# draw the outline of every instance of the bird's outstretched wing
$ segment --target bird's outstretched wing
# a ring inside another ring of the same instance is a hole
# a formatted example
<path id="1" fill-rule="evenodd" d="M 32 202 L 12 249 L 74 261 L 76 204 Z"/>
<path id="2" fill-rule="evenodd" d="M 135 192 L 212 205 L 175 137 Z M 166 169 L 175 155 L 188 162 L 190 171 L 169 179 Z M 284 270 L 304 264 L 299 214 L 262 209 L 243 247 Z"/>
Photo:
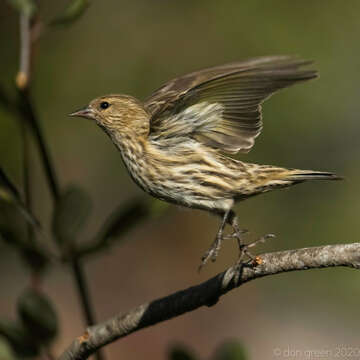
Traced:
<path id="1" fill-rule="evenodd" d="M 162 139 L 187 136 L 191 137 L 211 147 L 228 153 L 247 152 L 253 147 L 255 138 L 260 134 L 262 127 L 261 104 L 276 91 L 298 82 L 307 80 L 317 77 L 316 71 L 301 69 L 312 62 L 286 56 L 270 56 L 214 67 L 196 72 L 171 80 L 156 91 L 145 101 L 145 108 L 151 116 L 150 125 L 150 136 L 154 139 Z"/>

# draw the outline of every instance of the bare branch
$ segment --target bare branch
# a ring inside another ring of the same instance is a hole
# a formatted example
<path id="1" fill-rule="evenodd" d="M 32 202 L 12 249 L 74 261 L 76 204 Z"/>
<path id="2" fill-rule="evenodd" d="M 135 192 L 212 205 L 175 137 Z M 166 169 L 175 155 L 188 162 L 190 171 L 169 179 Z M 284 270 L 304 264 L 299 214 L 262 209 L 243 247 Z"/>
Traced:
<path id="1" fill-rule="evenodd" d="M 233 267 L 203 283 L 175 293 L 166 297 L 141 305 L 123 314 L 119 314 L 100 324 L 88 328 L 86 332 L 75 340 L 59 358 L 59 360 L 81 360 L 86 359 L 98 349 L 116 340 L 141 329 L 175 317 L 196 309 L 204 305 L 209 306 L 216 304 L 220 297 L 233 289 L 242 285 L 247 282 L 262 277 L 292 271 L 342 266 L 358 269 L 360 268 L 360 243 L 339 245 L 332 245 L 277 252 L 260 255 L 262 262 L 256 266 L 244 266 L 239 270 Z M 234 281 L 238 276 L 239 282 Z"/>
<path id="2" fill-rule="evenodd" d="M 23 134 L 25 134 L 25 124 L 29 125 L 32 131 L 39 149 L 40 155 L 53 199 L 55 204 L 60 200 L 60 189 L 57 176 L 48 149 L 46 141 L 41 129 L 33 102 L 30 93 L 30 86 L 31 68 L 35 44 L 44 28 L 43 24 L 41 23 L 40 18 L 30 11 L 26 12 L 22 11 L 20 15 L 20 59 L 19 70 L 15 80 L 18 91 L 18 108 L 20 115 L 24 121 L 22 125 Z M 89 326 L 94 324 L 94 312 L 91 305 L 85 274 L 78 260 L 75 258 L 71 260 L 71 265 L 83 308 L 86 321 Z M 0 88 L 0 102 L 13 111 L 14 107 L 4 91 Z M 99 351 L 96 355 L 97 360 L 101 360 L 104 358 Z M 27 174 L 27 160 L 25 160 L 26 165 L 24 169 Z M 26 177 L 25 186 L 27 182 L 27 175 Z M 26 194 L 29 193 L 27 188 Z M 27 146 L 24 141 L 24 146 Z"/>
<path id="3" fill-rule="evenodd" d="M 31 16 L 25 13 L 21 13 L 20 18 L 20 60 L 19 71 L 16 77 L 16 84 L 19 89 L 23 89 L 27 87 L 29 81 L 30 75 L 30 68 L 31 46 Z"/>

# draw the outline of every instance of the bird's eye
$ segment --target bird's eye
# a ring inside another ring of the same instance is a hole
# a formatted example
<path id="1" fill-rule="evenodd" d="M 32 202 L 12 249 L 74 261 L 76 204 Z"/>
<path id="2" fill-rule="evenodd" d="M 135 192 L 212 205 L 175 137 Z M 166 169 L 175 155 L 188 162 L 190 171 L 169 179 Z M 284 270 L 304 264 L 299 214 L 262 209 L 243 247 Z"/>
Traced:
<path id="1" fill-rule="evenodd" d="M 108 102 L 104 101 L 100 103 L 100 108 L 103 109 L 107 109 L 110 105 Z"/>

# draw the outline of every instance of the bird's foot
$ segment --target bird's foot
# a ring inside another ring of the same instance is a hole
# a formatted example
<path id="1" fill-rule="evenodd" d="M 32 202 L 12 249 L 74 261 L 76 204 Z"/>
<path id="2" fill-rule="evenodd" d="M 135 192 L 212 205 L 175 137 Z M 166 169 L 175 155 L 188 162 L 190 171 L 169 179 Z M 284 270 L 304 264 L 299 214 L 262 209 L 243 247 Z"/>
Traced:
<path id="1" fill-rule="evenodd" d="M 256 245 L 260 243 L 264 243 L 269 239 L 275 238 L 275 234 L 265 234 L 265 235 L 254 241 L 248 244 L 245 244 L 239 243 L 239 255 L 237 263 L 239 264 L 240 263 L 244 262 L 244 258 L 248 257 L 248 261 L 249 260 L 254 263 L 252 264 L 258 265 L 260 261 L 261 264 L 261 258 L 258 256 L 254 256 L 249 250 L 249 248 L 255 247 Z"/>
<path id="2" fill-rule="evenodd" d="M 274 238 L 275 238 L 275 234 L 266 234 L 254 241 L 250 243 L 246 244 L 244 244 L 243 239 L 243 235 L 248 233 L 249 231 L 245 229 L 240 229 L 236 228 L 232 234 L 224 237 L 222 238 L 231 239 L 236 238 L 238 243 L 239 251 L 239 255 L 237 263 L 241 263 L 246 257 L 255 264 L 259 261 L 259 256 L 254 256 L 248 249 L 253 247 L 260 243 L 263 243 L 269 239 Z"/>
<path id="3" fill-rule="evenodd" d="M 221 247 L 221 243 L 223 238 L 226 238 L 219 234 L 218 234 L 215 239 L 211 246 L 205 253 L 202 257 L 200 267 L 199 265 L 198 271 L 200 272 L 204 265 L 211 259 L 212 262 L 215 262 L 218 255 L 219 251 Z"/>
<path id="4" fill-rule="evenodd" d="M 234 280 L 235 284 L 238 284 L 240 277 L 242 268 L 245 266 L 252 266 L 252 267 L 260 265 L 263 261 L 261 257 L 257 255 L 253 255 L 248 249 L 254 247 L 260 243 L 265 243 L 267 240 L 277 237 L 273 234 L 265 234 L 265 235 L 252 242 L 248 244 L 243 244 L 239 243 L 239 254 L 238 259 L 234 267 L 235 269 L 235 275 Z"/>
<path id="5" fill-rule="evenodd" d="M 234 239 L 234 238 L 238 240 L 238 242 L 242 243 L 243 238 L 244 237 L 242 236 L 250 232 L 246 229 L 236 229 L 238 230 L 234 230 L 232 234 L 223 236 L 223 239 L 226 240 L 230 239 Z M 240 247 L 240 244 L 239 245 Z"/>
<path id="6" fill-rule="evenodd" d="M 201 263 L 198 269 L 199 272 L 209 260 L 215 262 L 221 247 L 222 240 L 232 239 L 236 238 L 238 243 L 239 249 L 239 254 L 238 259 L 235 265 L 236 268 L 239 268 L 244 265 L 260 265 L 262 261 L 261 257 L 253 255 L 248 249 L 254 247 L 259 243 L 263 243 L 271 238 L 275 238 L 275 234 L 267 234 L 250 243 L 246 244 L 243 243 L 243 235 L 247 234 L 249 230 L 243 229 L 238 229 L 229 235 L 218 234 L 215 239 L 210 248 L 206 251 L 201 260 Z"/>

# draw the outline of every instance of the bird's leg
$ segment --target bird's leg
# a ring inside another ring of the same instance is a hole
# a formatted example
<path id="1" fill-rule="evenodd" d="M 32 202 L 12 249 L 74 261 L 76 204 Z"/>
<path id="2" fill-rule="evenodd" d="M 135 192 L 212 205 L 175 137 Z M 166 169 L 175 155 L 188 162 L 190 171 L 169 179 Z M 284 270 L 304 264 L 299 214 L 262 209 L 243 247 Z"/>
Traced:
<path id="1" fill-rule="evenodd" d="M 230 236 L 237 239 L 237 242 L 240 250 L 244 247 L 243 240 L 242 242 L 243 235 L 247 233 L 249 231 L 246 229 L 240 229 L 238 224 L 238 220 L 236 215 L 235 212 L 231 210 L 231 212 L 229 218 L 229 224 L 232 226 L 233 230 L 233 234 Z"/>
<path id="2" fill-rule="evenodd" d="M 238 265 L 242 263 L 245 255 L 249 258 L 255 263 L 259 263 L 259 257 L 254 255 L 250 253 L 248 249 L 255 246 L 260 243 L 264 243 L 267 240 L 276 236 L 273 234 L 267 234 L 252 242 L 248 244 L 244 244 L 242 240 L 242 235 L 248 232 L 247 230 L 243 230 L 239 228 L 237 217 L 235 213 L 232 210 L 229 218 L 230 224 L 233 228 L 234 231 L 231 237 L 236 237 L 239 248 L 239 254 L 237 264 Z"/>
<path id="3" fill-rule="evenodd" d="M 206 252 L 203 256 L 202 259 L 201 265 L 199 267 L 199 272 L 202 268 L 208 261 L 210 259 L 214 262 L 216 259 L 220 249 L 223 238 L 223 232 L 225 227 L 228 222 L 228 218 L 232 210 L 227 210 L 223 215 L 221 224 L 215 239 L 211 246 Z"/>
<path id="4" fill-rule="evenodd" d="M 268 239 L 276 237 L 272 234 L 267 234 L 256 240 L 248 244 L 243 244 L 243 235 L 249 231 L 245 229 L 240 229 L 237 218 L 236 213 L 232 210 L 227 210 L 223 215 L 221 224 L 215 239 L 210 248 L 206 252 L 202 258 L 202 262 L 198 270 L 200 271 L 204 265 L 210 260 L 215 261 L 217 257 L 222 244 L 222 240 L 230 238 L 236 238 L 238 245 L 239 249 L 239 253 L 238 260 L 236 264 L 237 266 L 242 264 L 245 256 L 251 259 L 251 261 L 257 264 L 262 260 L 258 257 L 251 254 L 248 249 L 255 246 L 259 243 L 263 243 Z M 231 225 L 233 229 L 233 233 L 224 237 L 223 232 L 226 225 L 227 224 Z"/>

